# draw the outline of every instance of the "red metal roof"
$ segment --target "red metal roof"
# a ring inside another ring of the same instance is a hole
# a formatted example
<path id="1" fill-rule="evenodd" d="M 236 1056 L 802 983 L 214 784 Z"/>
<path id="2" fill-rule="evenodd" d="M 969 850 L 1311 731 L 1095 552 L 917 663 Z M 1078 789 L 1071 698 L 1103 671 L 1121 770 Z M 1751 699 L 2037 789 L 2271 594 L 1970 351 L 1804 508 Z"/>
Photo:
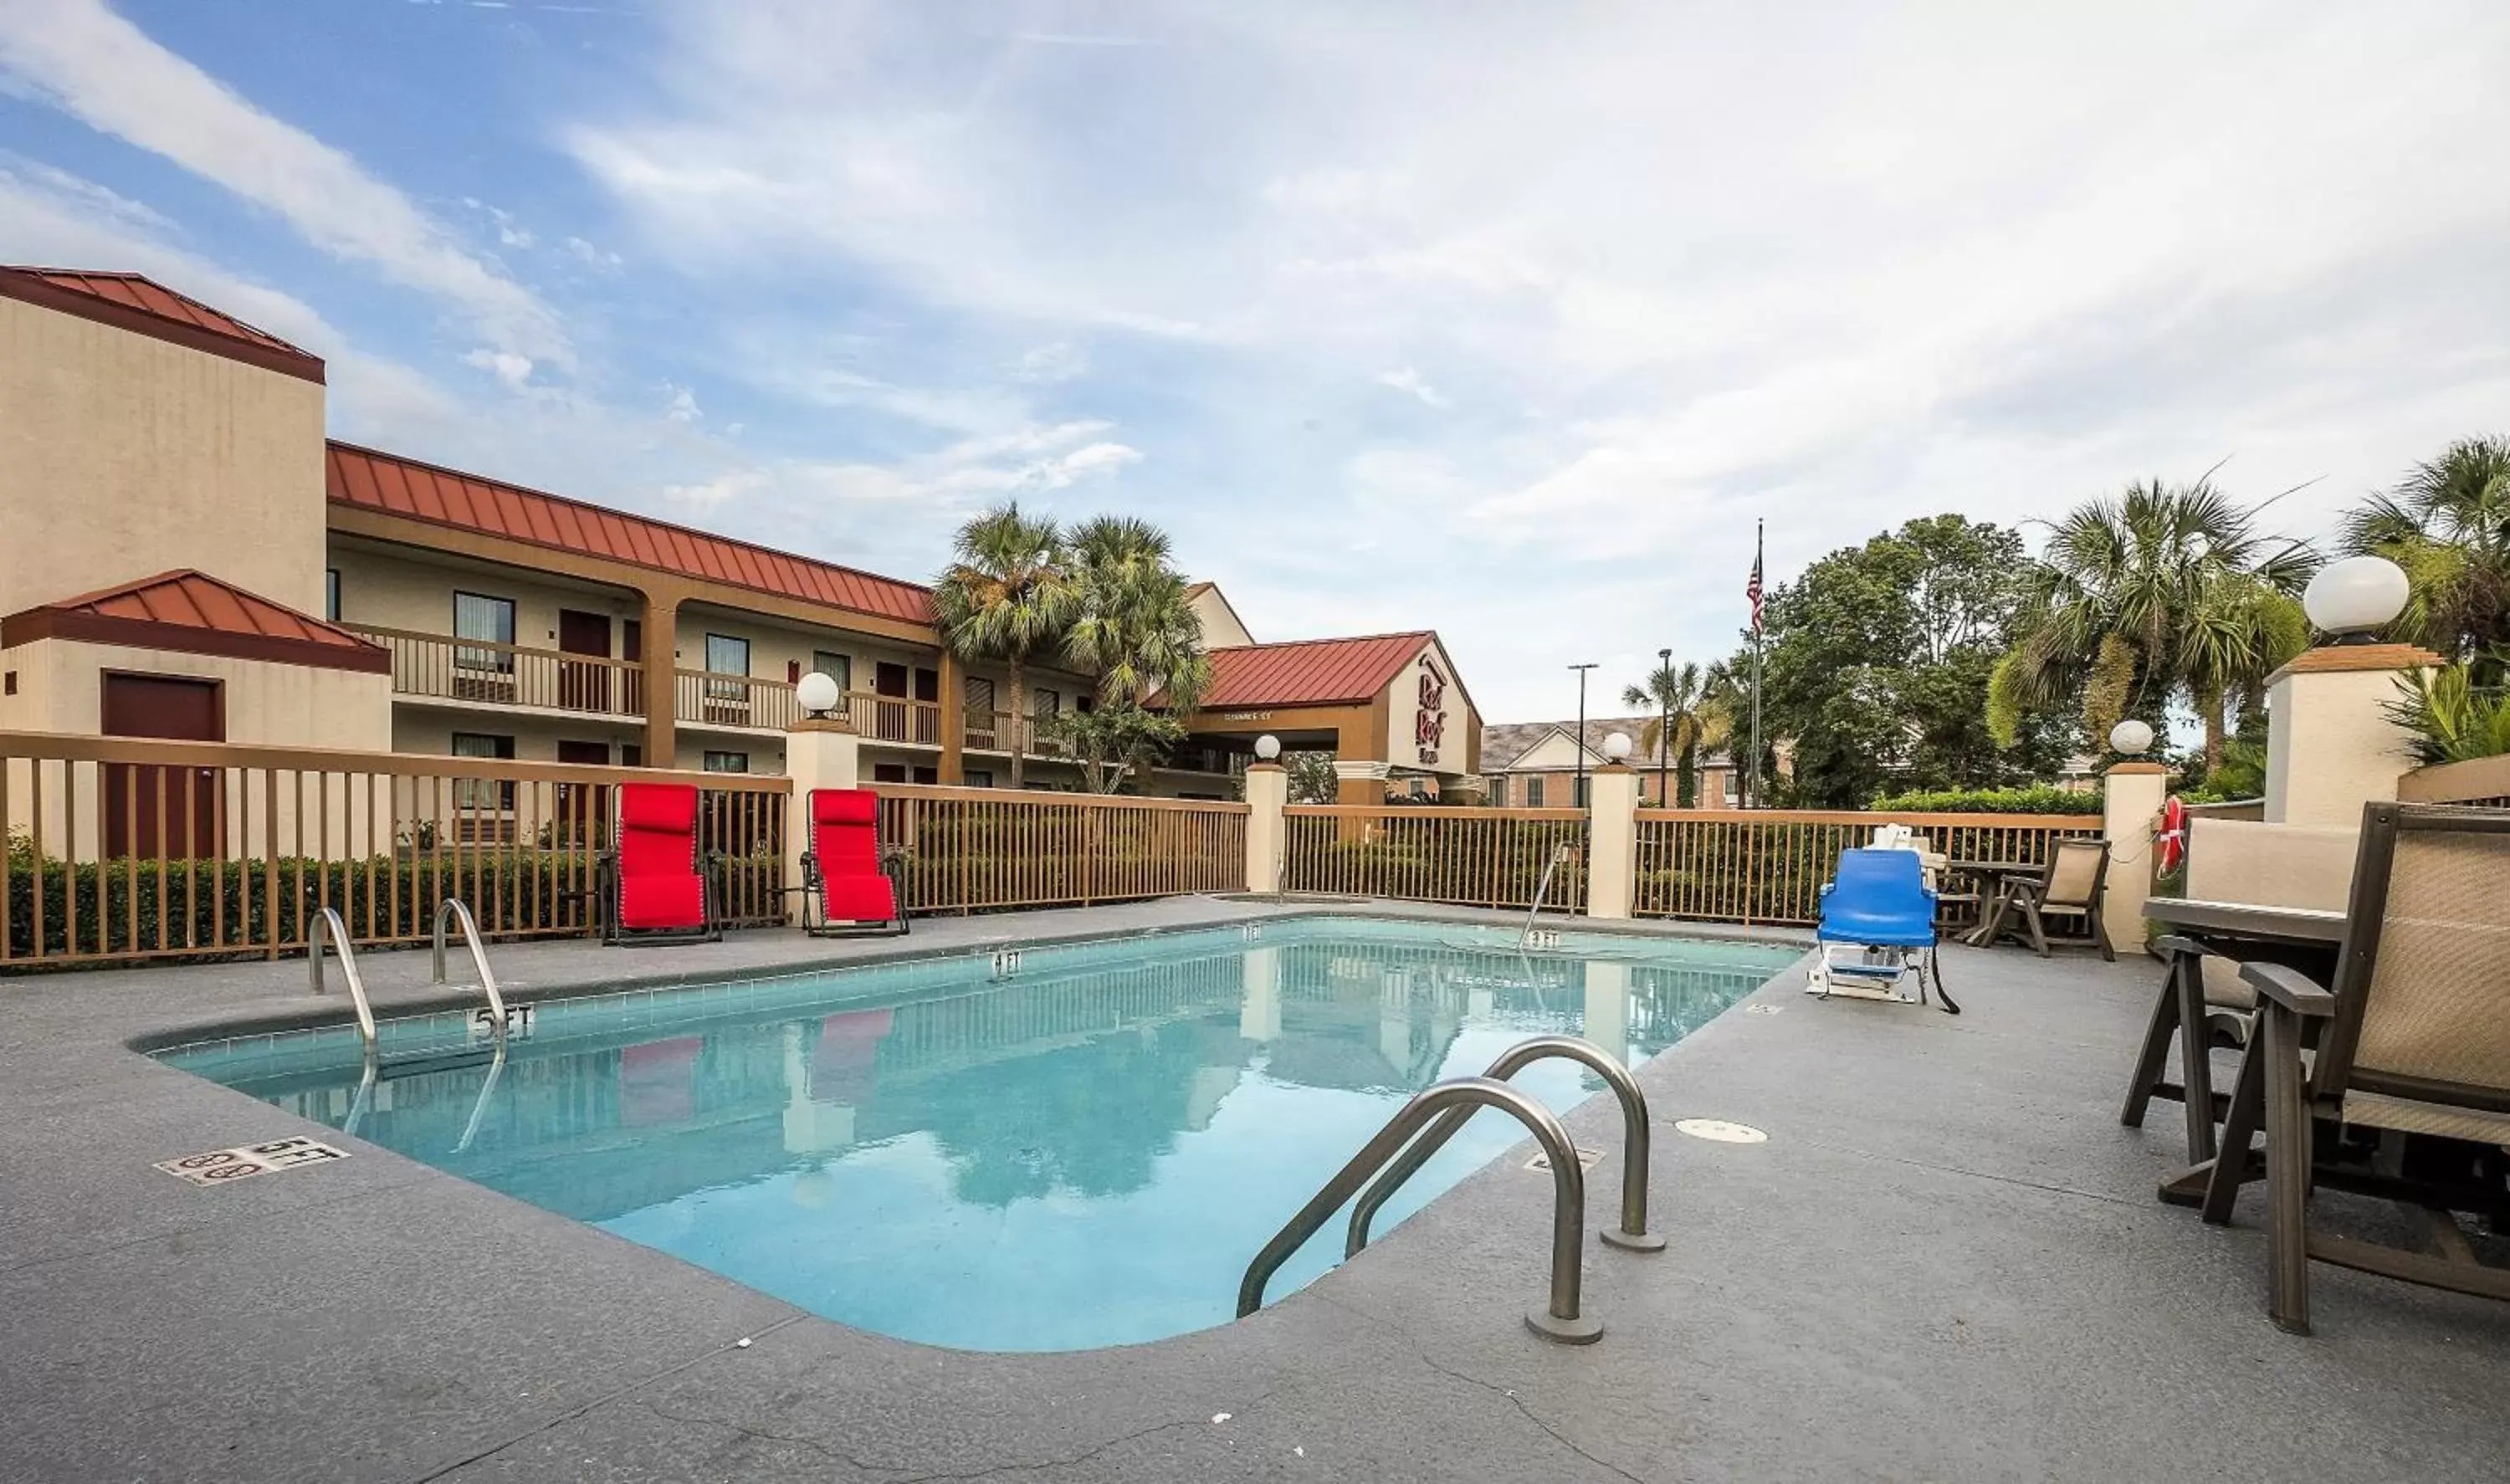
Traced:
<path id="1" fill-rule="evenodd" d="M 137 274 L 23 266 L 0 266 L 0 294 L 314 381 L 324 379 L 322 360 L 253 325 Z"/>
<path id="2" fill-rule="evenodd" d="M 73 638 L 136 647 L 150 647 L 389 672 L 390 651 L 337 626 L 317 619 L 193 569 L 180 569 L 28 609 L 6 619 L 0 648 L 47 637 Z"/>
<path id="3" fill-rule="evenodd" d="M 932 623 L 930 589 L 661 521 L 333 440 L 326 451 L 326 486 L 333 502 L 666 572 L 681 574 L 879 617 L 918 624 Z"/>
<path id="4" fill-rule="evenodd" d="M 1299 641 L 1221 648 L 1210 651 L 1212 682 L 1199 704 L 1204 710 L 1236 709 L 1255 706 L 1369 704 L 1436 636 L 1428 630 L 1386 635 Z"/>

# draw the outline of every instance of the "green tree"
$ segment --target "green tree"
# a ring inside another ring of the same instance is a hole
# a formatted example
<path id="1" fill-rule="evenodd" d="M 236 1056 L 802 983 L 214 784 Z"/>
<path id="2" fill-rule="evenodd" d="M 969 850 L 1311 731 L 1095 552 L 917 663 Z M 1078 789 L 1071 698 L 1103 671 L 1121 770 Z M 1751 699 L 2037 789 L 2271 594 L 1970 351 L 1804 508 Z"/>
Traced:
<path id="1" fill-rule="evenodd" d="M 2419 643 L 2475 667 L 2480 684 L 2495 684 L 2503 677 L 2502 657 L 2510 654 L 2510 437 L 2462 438 L 2413 471 L 2392 492 L 2371 498 L 2343 518 L 2339 543 L 2349 552 L 2378 554 L 2397 562 L 2409 575 L 2412 595 L 2392 633 L 2401 640 Z"/>
<path id="2" fill-rule="evenodd" d="M 1785 737 L 1793 742 L 1793 799 L 1814 807 L 1856 808 L 1887 789 L 2000 786 L 2049 775 L 2068 752 L 2071 727 L 2032 726 L 2011 752 L 1996 746 L 1985 722 L 1988 679 L 2025 596 L 2022 543 L 2012 530 L 1949 514 L 1919 519 L 1812 562 L 1797 580 L 1773 589 L 1765 605 L 1764 742 Z M 1727 686 L 1750 674 L 1748 651 L 1729 665 Z M 1749 708 L 1748 692 L 1729 704 L 1737 719 Z"/>
<path id="3" fill-rule="evenodd" d="M 1101 707 L 1157 705 L 1179 717 L 1192 710 L 1210 681 L 1210 667 L 1186 577 L 1172 566 L 1170 539 L 1155 526 L 1133 517 L 1100 515 L 1076 526 L 1069 535 L 1070 573 L 1077 591 L 1076 610 L 1062 642 L 1067 660 L 1095 678 Z"/>
<path id="4" fill-rule="evenodd" d="M 1064 712 L 1040 721 L 1040 736 L 1065 744 L 1082 769 L 1086 790 L 1104 794 L 1116 793 L 1186 736 L 1183 726 L 1173 716 L 1127 702 L 1097 705 L 1092 710 Z"/>
<path id="5" fill-rule="evenodd" d="M 1283 752 L 1281 761 L 1289 775 L 1289 802 L 1298 804 L 1328 805 L 1337 803 L 1339 780 L 1334 769 L 1334 753 L 1320 751 Z"/>
<path id="6" fill-rule="evenodd" d="M 1081 610 L 1080 587 L 1071 574 L 1064 537 L 1053 520 L 1024 517 L 1013 502 L 979 514 L 961 528 L 954 541 L 954 560 L 935 582 L 932 600 L 941 643 L 961 662 L 998 662 L 1006 666 L 1014 717 L 1025 718 L 1029 707 L 1026 670 L 1035 658 L 1059 652 Z M 1010 755 L 1010 787 L 1024 787 L 1024 746 L 1013 746 Z"/>
<path id="7" fill-rule="evenodd" d="M 2029 564 L 2027 592 L 2014 638 L 1991 675 L 1986 716 L 1999 742 L 2018 741 L 2025 717 L 2065 707 L 2078 708 L 2088 736 L 2100 740 L 2128 713 L 2158 720 L 2173 698 L 2185 698 L 2204 728 L 2207 769 L 2222 764 L 2228 706 L 2254 707 L 2265 676 L 2305 647 L 2308 633 L 2296 597 L 2318 562 L 2307 544 L 2262 535 L 2250 513 L 2202 478 L 2187 486 L 2139 481 L 2118 497 L 2087 501 L 2058 522 L 2038 561 Z"/>
<path id="8" fill-rule="evenodd" d="M 1688 809 L 1695 806 L 1697 752 L 1702 745 L 1715 746 L 1726 740 L 1730 718 L 1721 697 L 1712 694 L 1714 679 L 1695 663 L 1677 664 L 1668 660 L 1652 671 L 1643 683 L 1626 686 L 1622 695 L 1623 704 L 1648 711 L 1638 743 L 1642 754 L 1653 757 L 1661 749 L 1675 754 L 1677 807 Z"/>

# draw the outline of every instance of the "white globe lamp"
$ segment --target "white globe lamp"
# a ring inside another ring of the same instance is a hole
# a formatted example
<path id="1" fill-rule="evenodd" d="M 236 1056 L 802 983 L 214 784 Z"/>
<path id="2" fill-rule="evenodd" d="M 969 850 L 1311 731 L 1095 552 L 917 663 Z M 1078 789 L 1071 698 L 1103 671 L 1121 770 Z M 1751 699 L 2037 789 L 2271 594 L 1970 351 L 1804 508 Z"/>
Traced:
<path id="1" fill-rule="evenodd" d="M 2140 755 L 2149 749 L 2155 740 L 2152 728 L 2142 720 L 2130 717 L 2119 721 L 2109 734 L 2110 746 L 2117 753 L 2129 757 Z"/>
<path id="2" fill-rule="evenodd" d="M 1616 731 L 1608 735 L 1604 741 L 1603 749 L 1607 758 L 1614 763 L 1623 762 L 1630 756 L 1633 746 L 1632 740 L 1627 734 Z"/>
<path id="3" fill-rule="evenodd" d="M 806 713 L 815 718 L 826 716 L 841 701 L 841 690 L 836 680 L 825 672 L 814 671 L 802 677 L 796 687 L 796 699 Z"/>
<path id="4" fill-rule="evenodd" d="M 1280 754 L 1281 744 L 1277 737 L 1270 734 L 1259 736 L 1254 744 L 1254 752 L 1259 759 L 1268 763 L 1275 761 Z"/>
<path id="5" fill-rule="evenodd" d="M 2358 644 L 2374 642 L 2375 632 L 2390 623 L 2402 612 L 2410 596 L 2410 580 L 2395 562 L 2376 555 L 2358 555 L 2328 564 L 2313 577 L 2303 594 L 2303 605 L 2310 622 L 2321 630 L 2338 636 L 2338 643 Z"/>

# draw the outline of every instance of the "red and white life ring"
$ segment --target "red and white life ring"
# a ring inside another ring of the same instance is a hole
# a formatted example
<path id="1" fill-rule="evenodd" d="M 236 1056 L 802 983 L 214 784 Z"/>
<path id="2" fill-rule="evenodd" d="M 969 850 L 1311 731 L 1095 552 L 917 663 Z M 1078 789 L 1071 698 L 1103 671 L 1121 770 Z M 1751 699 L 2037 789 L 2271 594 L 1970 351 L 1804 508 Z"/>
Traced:
<path id="1" fill-rule="evenodd" d="M 2185 858 L 2187 840 L 2187 809 L 2180 797 L 2173 795 L 2166 800 L 2160 816 L 2160 827 L 2156 840 L 2156 873 L 2165 877 L 2175 873 Z"/>

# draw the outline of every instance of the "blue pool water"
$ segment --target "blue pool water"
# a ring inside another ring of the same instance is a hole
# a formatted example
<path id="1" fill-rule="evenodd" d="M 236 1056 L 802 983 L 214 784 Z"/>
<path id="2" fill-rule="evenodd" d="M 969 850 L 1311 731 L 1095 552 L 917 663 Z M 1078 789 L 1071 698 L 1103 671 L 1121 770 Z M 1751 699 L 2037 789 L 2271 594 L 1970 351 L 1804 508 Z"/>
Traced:
<path id="1" fill-rule="evenodd" d="M 386 1021 L 384 1078 L 362 1095 L 355 1033 L 339 1029 L 234 1039 L 162 1053 L 168 1061 L 506 1194 L 657 1248 L 842 1322 L 933 1345 L 1006 1351 L 1062 1350 L 1140 1341 L 1227 1321 L 1249 1257 L 1412 1092 L 1443 1077 L 1477 1073 L 1516 1040 L 1544 1033 L 1583 1034 L 1638 1063 L 1701 1025 L 1794 959 L 1798 949 L 1763 944 L 1567 933 L 1559 951 L 1517 955 L 1506 932 L 1448 925 L 1323 918 L 1024 952 L 1016 968 L 970 957 L 543 1004 L 501 1066 L 460 1014 Z M 1389 1205 L 1381 1231 L 1520 1139 L 1519 1124 L 1486 1112 Z M 1601 1086 L 1584 1069 L 1557 1060 L 1528 1069 L 1517 1081 L 1561 1112 Z M 1325 1271 L 1341 1254 L 1340 1227 L 1328 1226 L 1273 1282 L 1275 1299 Z"/>

